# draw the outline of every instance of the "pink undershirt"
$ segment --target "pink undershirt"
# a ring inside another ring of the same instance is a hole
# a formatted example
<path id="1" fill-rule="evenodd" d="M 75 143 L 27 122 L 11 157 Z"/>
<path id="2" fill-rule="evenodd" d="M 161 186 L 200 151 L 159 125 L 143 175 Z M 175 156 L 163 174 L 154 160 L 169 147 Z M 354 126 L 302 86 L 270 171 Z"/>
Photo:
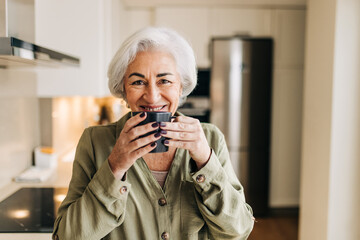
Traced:
<path id="1" fill-rule="evenodd" d="M 168 172 L 169 171 L 152 171 L 151 169 L 151 172 L 154 177 L 162 188 L 163 188 Z"/>

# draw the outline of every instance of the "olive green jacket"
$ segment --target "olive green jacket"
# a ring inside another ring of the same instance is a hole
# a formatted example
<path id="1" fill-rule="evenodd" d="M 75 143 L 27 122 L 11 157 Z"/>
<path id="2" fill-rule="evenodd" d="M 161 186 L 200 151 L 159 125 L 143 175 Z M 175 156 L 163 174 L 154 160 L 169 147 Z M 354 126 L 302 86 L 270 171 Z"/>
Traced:
<path id="1" fill-rule="evenodd" d="M 203 168 L 198 171 L 187 150 L 178 148 L 162 190 L 143 159 L 139 158 L 128 171 L 125 180 L 116 180 L 110 169 L 107 159 L 110 154 L 121 131 L 130 114 L 127 114 L 117 122 L 106 126 L 99 126 L 87 128 L 82 135 L 77 147 L 72 176 L 67 196 L 60 206 L 54 228 L 53 239 L 127 239 L 132 240 L 177 239 L 181 240 L 192 239 L 246 239 L 252 230 L 254 222 L 250 206 L 245 203 L 244 191 L 235 174 L 232 167 L 223 134 L 214 125 L 201 123 L 210 146 L 213 150 L 209 161 Z"/>

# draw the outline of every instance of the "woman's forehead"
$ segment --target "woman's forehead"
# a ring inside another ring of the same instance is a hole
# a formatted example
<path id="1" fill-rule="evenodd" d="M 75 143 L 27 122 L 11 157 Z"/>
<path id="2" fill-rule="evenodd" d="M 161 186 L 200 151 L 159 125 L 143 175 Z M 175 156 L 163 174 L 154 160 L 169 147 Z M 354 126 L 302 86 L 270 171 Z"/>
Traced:
<path id="1" fill-rule="evenodd" d="M 136 70 L 143 71 L 147 71 L 152 70 L 159 71 L 172 72 L 176 71 L 176 65 L 172 55 L 166 52 L 160 51 L 142 51 L 137 54 L 135 58 L 129 65 L 127 70 L 127 74 L 132 74 L 128 72 L 131 71 Z"/>

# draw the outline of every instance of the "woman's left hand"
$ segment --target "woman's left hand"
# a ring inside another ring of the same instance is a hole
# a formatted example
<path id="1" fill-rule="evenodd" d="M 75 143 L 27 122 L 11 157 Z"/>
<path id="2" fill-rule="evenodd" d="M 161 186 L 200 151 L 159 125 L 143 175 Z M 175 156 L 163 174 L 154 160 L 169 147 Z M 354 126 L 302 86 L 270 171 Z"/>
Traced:
<path id="1" fill-rule="evenodd" d="M 200 123 L 199 120 L 190 117 L 184 116 L 179 116 L 172 122 L 164 122 L 160 123 L 161 135 L 171 139 L 165 141 L 165 145 L 172 147 L 187 149 L 189 152 L 192 158 L 196 163 L 199 170 L 206 164 L 210 157 L 211 151 L 208 143 Z"/>

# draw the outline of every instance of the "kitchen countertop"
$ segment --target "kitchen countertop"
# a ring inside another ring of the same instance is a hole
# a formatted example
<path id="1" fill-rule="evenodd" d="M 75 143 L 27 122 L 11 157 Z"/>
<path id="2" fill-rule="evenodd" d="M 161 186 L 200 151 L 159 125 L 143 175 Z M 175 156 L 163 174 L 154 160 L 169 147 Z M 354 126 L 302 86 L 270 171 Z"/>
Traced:
<path id="1" fill-rule="evenodd" d="M 50 177 L 47 181 L 39 183 L 20 183 L 12 182 L 5 186 L 0 189 L 0 202 L 21 188 L 28 187 L 37 187 L 41 188 L 48 187 L 59 187 L 63 188 L 63 187 L 67 188 L 69 184 L 71 178 L 72 170 L 72 162 L 64 162 L 59 160 L 58 166 L 54 175 Z M 0 233 L 0 240 L 47 240 L 51 239 L 51 233 Z"/>

